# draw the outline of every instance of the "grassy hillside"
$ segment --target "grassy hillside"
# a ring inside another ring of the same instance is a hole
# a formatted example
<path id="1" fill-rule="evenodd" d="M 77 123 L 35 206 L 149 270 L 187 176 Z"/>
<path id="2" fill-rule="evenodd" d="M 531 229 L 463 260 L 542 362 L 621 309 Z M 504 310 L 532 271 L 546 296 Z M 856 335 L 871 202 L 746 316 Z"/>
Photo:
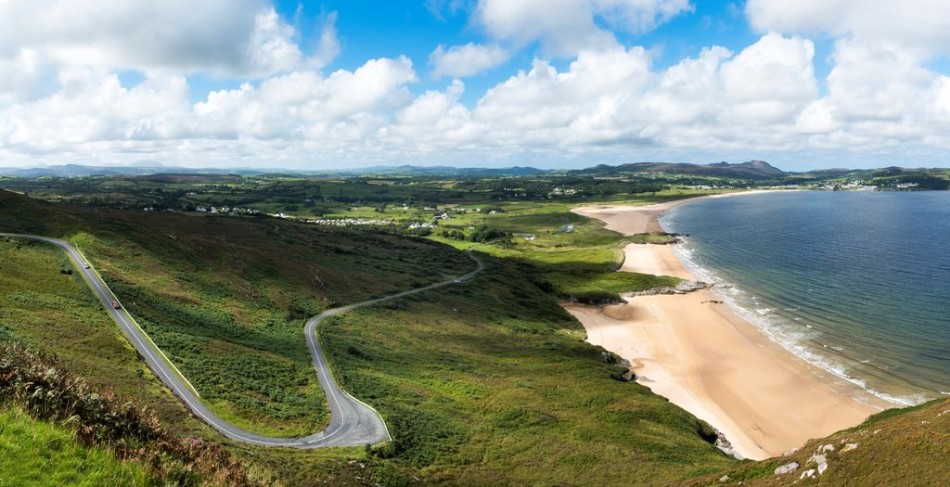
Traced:
<path id="1" fill-rule="evenodd" d="M 0 343 L 0 417 L 0 441 L 4 454 L 0 462 L 0 485 L 32 485 L 36 483 L 55 485 L 176 485 L 183 486 L 214 485 L 249 486 L 244 467 L 220 447 L 197 438 L 184 438 L 168 433 L 152 413 L 131 403 L 118 400 L 112 393 L 95 389 L 55 360 L 24 348 L 18 343 Z M 39 466 L 46 463 L 49 471 Z"/>
<path id="2" fill-rule="evenodd" d="M 24 240 L 0 239 L 0 260 L 3 264 L 0 274 L 0 339 L 15 339 L 33 348 L 53 353 L 71 370 L 87 378 L 94 387 L 110 391 L 156 411 L 161 419 L 175 426 L 179 432 L 194 433 L 203 429 L 200 423 L 192 419 L 183 405 L 159 383 L 126 340 L 117 326 L 104 312 L 99 302 L 93 297 L 77 273 L 70 275 L 60 272 L 71 267 L 65 256 L 51 246 Z"/>
<path id="3" fill-rule="evenodd" d="M 102 448 L 91 448 L 80 445 L 71 431 L 53 424 L 33 419 L 17 407 L 0 407 L 0 462 L 0 485 L 61 486 L 92 486 L 112 485 L 135 486 L 147 485 L 148 478 L 142 465 L 120 462 L 109 452 Z"/>
<path id="4" fill-rule="evenodd" d="M 484 225 L 502 232 L 535 234 L 533 241 L 517 236 L 475 249 L 485 254 L 486 270 L 471 281 L 329 319 L 319 334 L 342 386 L 379 409 L 392 431 L 394 441 L 377 447 L 303 451 L 233 445 L 190 417 L 141 363 L 75 274 L 62 274 L 68 263 L 50 247 L 17 240 L 0 241 L 0 339 L 17 340 L 56 354 L 64 366 L 81 372 L 95 384 L 150 406 L 174 433 L 196 434 L 219 442 L 248 465 L 248 476 L 261 483 L 280 485 L 400 485 L 424 483 L 455 485 L 671 485 L 719 485 L 719 477 L 769 484 L 795 479 L 773 476 L 774 467 L 792 460 L 737 462 L 707 443 L 713 433 L 708 426 L 640 385 L 619 380 L 622 369 L 611 355 L 584 342 L 584 330 L 557 305 L 556 295 L 620 291 L 653 284 L 647 276 L 611 283 L 625 238 L 569 213 L 567 204 L 512 203 L 496 214 L 467 211 L 444 223 L 465 232 Z M 448 245 L 375 232 L 308 226 L 273 219 L 227 218 L 51 206 L 0 191 L 0 231 L 27 231 L 67 237 L 76 242 L 119 294 L 125 305 L 220 413 L 252 430 L 289 435 L 315 431 L 326 419 L 325 403 L 312 373 L 302 334 L 304 318 L 330 307 L 398 291 L 469 271 L 472 261 Z M 854 478 L 884 485 L 905 483 L 911 470 L 930 480 L 947 474 L 937 459 L 945 457 L 949 414 L 942 402 L 810 445 L 792 457 L 804 465 L 819 444 L 859 442 L 857 450 L 833 453 L 821 481 L 835 486 Z M 464 249 L 474 243 L 436 236 L 437 240 Z"/>
<path id="5" fill-rule="evenodd" d="M 735 485 L 741 481 L 743 485 L 756 486 L 823 485 L 888 486 L 950 486 L 950 399 L 941 399 L 918 406 L 900 410 L 888 410 L 870 418 L 860 426 L 834 434 L 824 439 L 813 440 L 792 454 L 760 462 L 747 462 L 738 467 L 685 483 L 690 486 Z M 794 462 L 800 466 L 792 472 L 785 474 L 776 474 L 775 469 Z M 821 463 L 827 464 L 822 474 L 817 473 Z M 726 475 L 729 481 L 719 481 Z M 807 473 L 813 469 L 811 478 Z"/>
<path id="6" fill-rule="evenodd" d="M 187 216 L 163 213 L 155 214 L 89 209 L 60 209 L 4 192 L 0 207 L 12 208 L 0 222 L 6 231 L 27 231 L 67 237 L 82 250 L 142 326 L 191 381 L 204 399 L 223 417 L 251 431 L 274 435 L 295 436 L 319 431 L 328 421 L 328 409 L 313 370 L 302 332 L 304 319 L 337 305 L 389 294 L 471 271 L 471 261 L 453 249 L 430 242 L 382 234 L 319 228 L 268 219 Z M 29 280 L 33 267 L 26 261 L 20 280 Z M 50 218 L 26 218 L 30 208 Z M 60 265 L 49 265 L 44 272 L 58 273 Z M 47 313 L 55 313 L 56 306 L 47 306 Z"/>
<path id="7" fill-rule="evenodd" d="M 0 242 L 0 258 L 3 263 L 0 282 L 0 342 L 16 341 L 54 355 L 60 367 L 85 377 L 94 389 L 113 392 L 122 400 L 145 406 L 157 415 L 162 426 L 179 435 L 197 435 L 216 442 L 224 442 L 233 453 L 247 462 L 252 475 L 264 484 L 279 483 L 287 477 L 303 472 L 311 478 L 330 481 L 332 485 L 362 485 L 357 479 L 364 471 L 349 461 L 365 457 L 364 449 L 340 449 L 305 452 L 284 449 L 272 450 L 230 445 L 222 437 L 199 421 L 154 377 L 102 309 L 79 281 L 78 274 L 66 275 L 59 272 L 66 264 L 66 259 L 51 247 L 24 241 Z M 30 467 L 28 471 L 9 472 L 0 470 L 0 485 L 24 485 L 17 479 L 25 479 L 38 470 Z M 46 462 L 46 454 L 34 449 L 19 450 L 18 465 L 29 465 L 33 462 Z M 0 435 L 0 441 L 7 435 L 5 430 Z M 30 427 L 28 434 L 35 434 Z"/>
<path id="8" fill-rule="evenodd" d="M 320 335 L 345 386 L 359 396 L 371 399 L 386 419 L 395 438 L 391 444 L 372 450 L 379 462 L 374 479 L 388 485 L 420 475 L 422 482 L 483 485 L 613 485 L 622 484 L 659 485 L 720 469 L 735 462 L 703 439 L 711 433 L 708 426 L 638 384 L 617 380 L 623 369 L 608 362 L 602 350 L 583 342 L 584 330 L 547 295 L 527 282 L 514 263 L 486 257 L 488 266 L 482 275 L 463 285 L 335 318 Z"/>
<path id="9" fill-rule="evenodd" d="M 302 452 L 234 446 L 232 451 L 249 463 L 252 477 L 292 485 L 331 480 L 338 485 L 366 481 L 396 484 L 416 478 L 457 484 L 473 478 L 504 483 L 538 483 L 550 473 L 562 483 L 580 483 L 579 472 L 592 472 L 592 479 L 613 482 L 637 473 L 645 484 L 684 478 L 733 463 L 702 438 L 706 425 L 640 386 L 615 380 L 621 370 L 605 362 L 602 351 L 583 342 L 583 330 L 530 277 L 529 261 L 492 259 L 485 274 L 472 282 L 338 318 L 321 334 L 340 379 L 358 396 L 379 407 L 393 431 L 395 441 L 368 454 L 362 449 Z M 72 239 L 109 280 L 133 314 L 207 398 L 220 401 L 216 407 L 260 431 L 291 433 L 316 426 L 321 397 L 298 391 L 315 386 L 301 332 L 304 317 L 331 306 L 389 293 L 470 270 L 472 262 L 452 247 L 389 235 L 308 227 L 275 220 L 207 218 L 99 210 L 69 210 L 39 205 L 36 212 L 50 212 L 51 228 L 35 223 L 31 231 L 57 235 L 56 226 L 68 221 Z M 76 338 L 84 330 L 102 329 L 121 344 L 112 324 L 96 322 L 100 310 L 73 277 L 59 273 L 65 262 L 54 250 L 18 241 L 3 243 L 11 271 L 3 274 L 8 289 L 33 286 L 34 298 L 3 322 L 10 334 L 50 350 Z M 100 382 L 108 385 L 113 374 L 104 364 L 86 369 Z M 97 351 L 72 350 L 71 363 L 94 362 Z M 45 334 L 59 319 L 72 338 Z M 151 374 L 129 366 L 124 373 L 156 384 Z M 306 415 L 285 414 L 304 401 L 309 405 Z M 34 202 L 13 198 L 18 211 Z M 60 298 L 47 282 L 61 282 Z M 306 378 L 305 387 L 289 382 Z M 28 315 L 46 315 L 30 323 Z"/>
<path id="10" fill-rule="evenodd" d="M 454 208 L 451 219 L 443 221 L 432 238 L 462 248 L 468 248 L 476 243 L 458 239 L 459 234 L 469 238 L 478 228 L 511 234 L 509 238 L 481 248 L 484 252 L 529 266 L 531 278 L 563 299 L 595 303 L 617 301 L 622 293 L 675 285 L 680 280 L 672 277 L 616 272 L 623 263 L 622 248 L 632 240 L 619 233 L 605 230 L 604 223 L 569 212 L 574 204 L 562 203 L 513 202 L 488 206 L 462 206 Z M 628 202 L 641 204 L 651 200 L 645 196 Z"/>

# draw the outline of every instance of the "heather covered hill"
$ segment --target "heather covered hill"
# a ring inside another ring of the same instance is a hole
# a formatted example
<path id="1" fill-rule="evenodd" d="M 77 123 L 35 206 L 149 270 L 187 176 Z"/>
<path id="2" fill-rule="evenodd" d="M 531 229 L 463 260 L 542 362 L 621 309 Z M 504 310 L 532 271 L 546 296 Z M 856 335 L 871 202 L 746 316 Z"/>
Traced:
<path id="1" fill-rule="evenodd" d="M 600 165 L 590 168 L 567 172 L 572 176 L 610 176 L 656 174 L 665 174 L 690 175 L 710 177 L 757 180 L 764 179 L 774 179 L 783 177 L 786 173 L 764 161 L 755 160 L 742 163 L 734 164 L 723 162 L 704 165 L 688 163 L 644 162 L 625 164 L 616 166 Z"/>

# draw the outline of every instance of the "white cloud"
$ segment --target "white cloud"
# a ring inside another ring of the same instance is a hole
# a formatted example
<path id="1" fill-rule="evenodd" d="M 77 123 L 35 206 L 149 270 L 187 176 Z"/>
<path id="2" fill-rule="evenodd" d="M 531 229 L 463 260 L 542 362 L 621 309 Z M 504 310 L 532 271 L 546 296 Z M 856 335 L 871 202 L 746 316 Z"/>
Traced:
<path id="1" fill-rule="evenodd" d="M 458 80 L 454 80 L 444 91 L 429 91 L 418 97 L 408 106 L 399 112 L 385 134 L 386 144 L 391 147 L 398 147 L 404 151 L 416 153 L 445 153 L 451 151 L 477 149 L 478 145 L 483 139 L 488 128 L 473 121 L 471 112 L 458 101 L 464 91 L 464 84 Z"/>
<path id="2" fill-rule="evenodd" d="M 647 97 L 645 104 L 661 123 L 676 124 L 706 120 L 713 121 L 716 114 L 721 113 L 726 107 L 725 99 L 714 95 L 724 92 L 719 73 L 722 62 L 734 56 L 729 50 L 717 46 L 703 50 L 697 59 L 686 59 L 668 69 L 660 76 L 655 89 Z M 705 99 L 708 103 L 696 103 Z"/>
<path id="3" fill-rule="evenodd" d="M 68 151 L 69 145 L 97 141 L 142 141 L 162 139 L 174 139 L 186 135 L 185 125 L 188 113 L 187 84 L 183 77 L 152 75 L 133 89 L 123 88 L 116 75 L 101 75 L 93 71 L 77 69 L 64 71 L 60 75 L 63 90 L 30 104 L 16 105 L 4 111 L 0 125 L 0 147 L 16 149 L 21 148 L 27 152 Z"/>
<path id="4" fill-rule="evenodd" d="M 823 33 L 836 37 L 852 35 L 860 39 L 898 44 L 907 48 L 920 49 L 931 53 L 950 54 L 950 2 L 943 0 L 749 0 L 746 6 L 746 13 L 751 24 L 761 32 L 771 31 L 812 34 Z"/>
<path id="5" fill-rule="evenodd" d="M 546 53 L 557 56 L 572 56 L 582 50 L 611 48 L 619 46 L 612 31 L 599 27 L 598 22 L 604 22 L 622 30 L 634 33 L 646 32 L 681 13 L 692 10 L 688 0 L 479 0 L 475 15 L 476 19 L 493 39 L 524 45 L 538 40 Z"/>
<path id="6" fill-rule="evenodd" d="M 897 2 L 882 0 L 749 0 L 745 12 L 754 28 L 764 31 L 828 35 L 834 37 L 833 67 L 826 81 L 827 95 L 813 102 L 800 113 L 797 129 L 812 136 L 804 140 L 810 145 L 820 149 L 883 154 L 926 153 L 947 155 L 950 124 L 946 112 L 947 78 L 928 66 L 934 58 L 950 55 L 950 3 L 940 0 L 908 0 Z"/>
<path id="7" fill-rule="evenodd" d="M 225 75 L 254 76 L 292 69 L 302 56 L 294 41 L 295 31 L 274 10 L 267 0 L 204 0 L 198 3 L 188 0 L 51 0 L 40 2 L 1 2 L 0 10 L 0 59 L 13 57 L 27 48 L 64 65 L 90 65 L 106 70 L 116 69 L 202 71 Z"/>
<path id="8" fill-rule="evenodd" d="M 510 54 L 504 49 L 498 46 L 471 43 L 461 46 L 453 46 L 446 50 L 443 45 L 439 45 L 430 55 L 429 61 L 433 68 L 433 76 L 439 78 L 444 76 L 455 77 L 468 77 L 499 66 L 508 60 Z"/>
<path id="9" fill-rule="evenodd" d="M 884 150 L 908 139 L 935 150 L 947 144 L 929 137 L 950 111 L 950 80 L 923 72 L 906 79 L 886 72 L 908 73 L 903 57 L 866 59 L 869 54 L 846 42 L 839 43 L 827 97 L 819 98 L 811 65 L 814 49 L 809 40 L 770 33 L 736 54 L 717 46 L 662 70 L 653 69 L 650 54 L 642 47 L 583 51 L 563 70 L 543 60 L 489 89 L 472 108 L 460 101 L 466 85 L 455 79 L 443 90 L 431 90 L 415 97 L 408 89 L 417 77 L 407 58 L 370 60 L 356 70 L 340 70 L 324 75 L 314 70 L 299 70 L 209 94 L 205 100 L 191 105 L 187 83 L 182 77 L 153 74 L 134 88 L 123 87 L 117 77 L 91 68 L 70 68 L 60 73 L 55 94 L 0 110 L 0 153 L 21 158 L 49 154 L 80 159 L 101 150 L 114 158 L 147 157 L 173 163 L 180 161 L 229 164 L 283 161 L 288 164 L 458 163 L 464 159 L 478 163 L 498 159 L 549 164 L 584 156 L 603 161 L 668 158 L 684 154 L 706 154 L 719 160 L 726 154 L 765 155 L 806 149 L 847 151 L 857 143 Z M 887 117 L 888 107 L 917 116 Z M 877 119 L 859 111 L 866 106 Z"/>
<path id="10" fill-rule="evenodd" d="M 425 0 L 425 6 L 439 21 L 445 21 L 444 14 L 454 15 L 465 7 L 467 0 Z"/>
<path id="11" fill-rule="evenodd" d="M 26 101 L 42 95 L 44 79 L 52 75 L 53 69 L 41 55 L 33 49 L 23 48 L 7 59 L 0 57 L 0 107 L 18 102 Z"/>
<path id="12" fill-rule="evenodd" d="M 763 36 L 735 52 L 713 45 L 668 67 L 657 68 L 648 49 L 619 45 L 614 32 L 643 32 L 691 8 L 686 0 L 480 0 L 471 19 L 489 35 L 479 42 L 436 49 L 428 58 L 434 77 L 468 77 L 508 62 L 512 49 L 537 44 L 537 59 L 482 93 L 466 93 L 466 84 L 454 78 L 440 88 L 413 94 L 418 75 L 406 57 L 370 59 L 357 68 L 320 72 L 340 53 L 335 12 L 321 17 L 319 40 L 309 49 L 300 49 L 298 32 L 275 12 L 268 0 L 207 0 L 198 8 L 184 1 L 50 0 L 41 9 L 36 2 L 0 2 L 0 53 L 0 157 L 5 162 L 129 162 L 137 158 L 203 165 L 327 165 L 395 163 L 453 163 L 497 161 L 551 165 L 584 157 L 583 163 L 675 158 L 702 160 L 810 153 L 884 156 L 946 156 L 950 150 L 950 78 L 928 66 L 945 52 L 950 24 L 941 4 L 916 1 L 933 16 L 898 12 L 879 0 L 864 2 L 867 14 L 897 22 L 894 32 L 882 33 L 851 0 L 749 1 L 746 13 Z M 813 34 L 835 36 L 829 77 L 822 81 L 815 78 Z M 187 77 L 196 71 L 243 83 L 236 88 L 196 94 Z M 140 70 L 146 80 L 123 84 L 119 71 Z M 543 58 L 550 55 L 567 57 L 567 66 Z M 912 32 L 907 19 L 922 22 L 919 32 Z M 454 0 L 445 0 L 440 11 L 451 11 Z"/>
<path id="13" fill-rule="evenodd" d="M 689 0 L 594 0 L 593 5 L 595 14 L 607 23 L 631 33 L 642 33 L 647 32 L 683 13 L 694 11 Z"/>
<path id="14" fill-rule="evenodd" d="M 597 141 L 626 130 L 616 122 L 627 114 L 623 111 L 631 100 L 639 96 L 651 80 L 650 59 L 645 50 L 638 48 L 582 52 L 565 72 L 559 72 L 546 61 L 536 60 L 530 71 L 520 73 L 488 91 L 476 106 L 474 116 L 480 123 L 498 128 L 493 138 L 513 144 L 560 146 L 586 140 Z"/>
<path id="15" fill-rule="evenodd" d="M 814 46 L 811 41 L 795 37 L 787 38 L 777 34 L 768 34 L 721 67 L 726 97 L 736 114 L 741 118 L 763 122 L 786 122 L 795 116 L 817 96 L 817 86 L 813 68 Z"/>
<path id="16" fill-rule="evenodd" d="M 371 60 L 354 71 L 339 70 L 324 78 L 314 71 L 295 72 L 265 80 L 258 89 L 246 83 L 237 89 L 212 92 L 206 100 L 194 106 L 193 136 L 232 139 L 246 137 L 265 139 L 317 139 L 341 136 L 351 141 L 354 134 L 369 134 L 379 126 L 385 115 L 412 101 L 404 86 L 416 78 L 408 58 Z"/>
<path id="17" fill-rule="evenodd" d="M 323 68 L 335 59 L 340 54 L 341 48 L 337 37 L 336 24 L 338 14 L 335 11 L 323 16 L 321 27 L 321 32 L 320 39 L 315 52 L 309 60 L 308 64 L 312 67 L 318 69 Z"/>
<path id="18" fill-rule="evenodd" d="M 58 91 L 37 101 L 18 104 L 0 110 L 0 153 L 18 153 L 21 157 L 49 153 L 70 154 L 83 147 L 110 147 L 119 152 L 135 148 L 147 152 L 164 142 L 175 141 L 176 150 L 185 150 L 194 144 L 215 139 L 223 152 L 230 152 L 236 144 L 247 144 L 256 141 L 305 142 L 307 146 L 341 148 L 343 143 L 358 142 L 351 148 L 355 151 L 372 145 L 376 133 L 394 113 L 413 101 L 405 85 L 417 79 L 411 63 L 407 58 L 387 59 L 373 59 L 353 71 L 339 70 L 325 77 L 315 71 L 297 71 L 266 79 L 256 87 L 248 82 L 235 89 L 211 92 L 203 102 L 189 103 L 189 87 L 184 77 L 148 73 L 146 80 L 132 88 L 124 87 L 117 76 L 88 68 L 71 68 L 60 71 Z M 259 159 L 265 161 L 268 155 L 260 152 Z"/>
<path id="19" fill-rule="evenodd" d="M 255 18 L 255 26 L 244 55 L 247 69 L 254 73 L 272 73 L 290 70 L 297 66 L 302 58 L 302 54 L 293 39 L 296 31 L 289 25 L 272 9 L 266 9 L 257 14 Z M 332 49 L 332 45 L 328 48 Z"/>

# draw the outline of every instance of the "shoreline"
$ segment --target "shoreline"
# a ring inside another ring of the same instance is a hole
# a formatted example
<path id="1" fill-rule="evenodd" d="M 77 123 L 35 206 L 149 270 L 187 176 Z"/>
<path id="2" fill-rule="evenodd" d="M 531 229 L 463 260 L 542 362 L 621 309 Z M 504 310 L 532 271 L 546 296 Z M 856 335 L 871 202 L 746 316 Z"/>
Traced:
<path id="1" fill-rule="evenodd" d="M 563 306 L 584 325 L 590 343 L 602 346 L 631 362 L 638 382 L 709 423 L 724 434 L 737 454 L 745 458 L 760 459 L 777 456 L 802 445 L 809 439 L 821 437 L 861 423 L 866 417 L 892 405 L 853 384 L 801 359 L 770 339 L 757 327 L 734 312 L 708 289 L 682 295 L 624 297 L 627 303 L 602 307 L 570 304 Z M 761 192 L 746 192 L 690 198 L 640 207 L 611 205 L 578 207 L 570 211 L 605 222 L 607 228 L 627 235 L 662 230 L 658 219 L 673 207 L 703 198 L 731 197 Z M 668 275 L 696 279 L 670 245 L 629 244 L 625 249 L 625 261 L 620 271 Z"/>

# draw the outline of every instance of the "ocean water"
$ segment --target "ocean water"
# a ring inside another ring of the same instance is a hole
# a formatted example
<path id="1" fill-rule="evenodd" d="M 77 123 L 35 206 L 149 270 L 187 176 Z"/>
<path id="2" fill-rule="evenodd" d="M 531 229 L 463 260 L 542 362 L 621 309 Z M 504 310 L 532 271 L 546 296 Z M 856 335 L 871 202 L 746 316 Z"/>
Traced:
<path id="1" fill-rule="evenodd" d="M 793 353 L 894 403 L 905 406 L 950 393 L 950 192 L 784 192 L 698 200 L 675 208 L 660 220 L 666 230 L 689 235 L 677 251 L 692 270 L 715 285 L 714 289 L 732 308 Z"/>

